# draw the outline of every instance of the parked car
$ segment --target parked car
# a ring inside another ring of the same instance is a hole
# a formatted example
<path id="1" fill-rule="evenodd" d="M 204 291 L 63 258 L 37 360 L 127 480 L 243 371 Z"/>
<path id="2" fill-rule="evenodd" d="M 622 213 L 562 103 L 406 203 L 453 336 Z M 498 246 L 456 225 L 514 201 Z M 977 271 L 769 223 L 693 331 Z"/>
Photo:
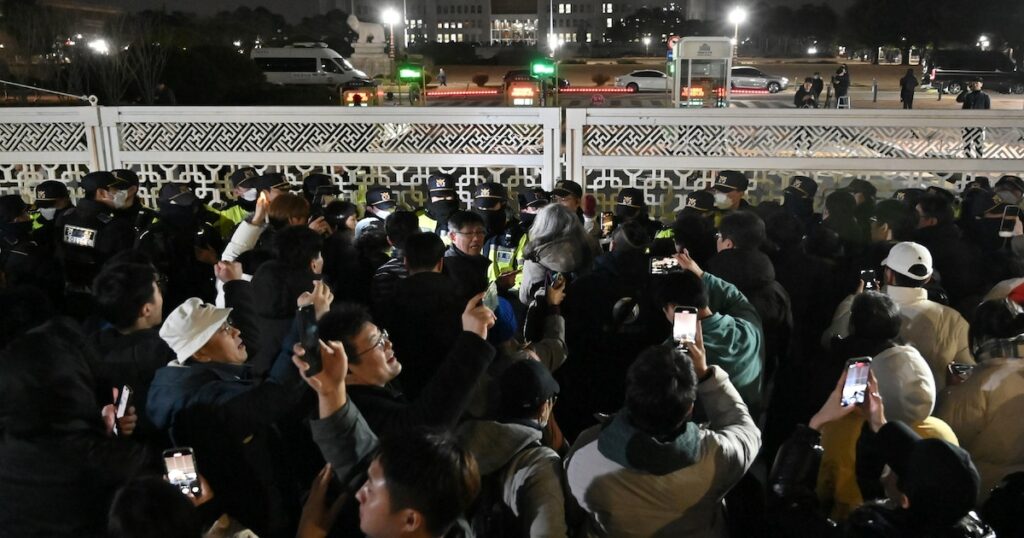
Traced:
<path id="1" fill-rule="evenodd" d="M 778 76 L 765 73 L 756 68 L 747 66 L 736 66 L 731 68 L 731 84 L 733 88 L 748 88 L 765 89 L 774 94 L 784 90 L 788 87 L 789 79 L 785 77 Z"/>
<path id="2" fill-rule="evenodd" d="M 357 85 L 375 84 L 373 79 L 369 78 L 364 72 L 354 68 L 346 59 L 323 43 L 297 43 L 286 47 L 265 47 L 253 49 L 250 57 L 264 73 L 268 83 L 282 85 L 321 85 L 335 87 L 346 87 Z"/>
<path id="3" fill-rule="evenodd" d="M 922 65 L 922 85 L 929 86 L 951 94 L 960 94 L 967 86 L 968 80 L 975 77 L 982 77 L 986 89 L 1009 93 L 1024 94 L 1024 72 L 1019 71 L 1013 60 L 1002 52 L 996 51 L 964 50 L 937 50 L 928 55 Z"/>
<path id="4" fill-rule="evenodd" d="M 506 73 L 503 78 L 503 90 L 511 81 L 541 80 L 535 76 L 528 70 L 511 70 Z M 559 88 L 564 88 L 569 87 L 568 79 L 558 78 Z M 550 86 L 554 81 L 554 77 L 548 77 L 545 81 Z"/>
<path id="5" fill-rule="evenodd" d="M 634 92 L 648 91 L 663 92 L 669 91 L 672 83 L 671 79 L 663 72 L 655 70 L 636 70 L 626 75 L 615 78 L 615 86 L 628 88 Z"/>

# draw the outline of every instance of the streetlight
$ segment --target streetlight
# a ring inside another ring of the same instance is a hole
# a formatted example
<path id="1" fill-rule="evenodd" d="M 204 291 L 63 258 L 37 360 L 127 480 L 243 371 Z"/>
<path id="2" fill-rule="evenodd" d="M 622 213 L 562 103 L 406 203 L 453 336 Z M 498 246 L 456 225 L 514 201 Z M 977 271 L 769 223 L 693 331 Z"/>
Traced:
<path id="1" fill-rule="evenodd" d="M 652 39 L 648 36 L 644 36 L 642 39 L 645 49 L 645 56 L 649 56 L 649 47 L 651 40 Z"/>
<path id="2" fill-rule="evenodd" d="M 743 7 L 736 7 L 729 12 L 728 17 L 729 22 L 734 25 L 734 36 L 733 40 L 734 50 L 734 56 L 737 56 L 738 48 L 738 28 L 747 18 L 748 13 Z"/>
<path id="3" fill-rule="evenodd" d="M 977 44 L 982 51 L 988 50 L 990 47 L 990 41 L 988 37 L 984 35 L 981 35 L 978 40 Z"/>
<path id="4" fill-rule="evenodd" d="M 394 8 L 387 8 L 381 13 L 382 21 L 389 26 L 390 40 L 390 48 L 389 55 L 393 60 L 395 57 L 394 25 L 400 21 L 400 15 Z"/>

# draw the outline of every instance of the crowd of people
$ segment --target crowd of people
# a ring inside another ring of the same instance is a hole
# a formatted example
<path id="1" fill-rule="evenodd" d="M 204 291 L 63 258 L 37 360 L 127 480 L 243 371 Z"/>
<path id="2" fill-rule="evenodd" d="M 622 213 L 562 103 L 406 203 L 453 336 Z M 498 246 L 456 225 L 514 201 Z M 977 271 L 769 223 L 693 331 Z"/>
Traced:
<path id="1" fill-rule="evenodd" d="M 963 188 L 902 189 L 883 199 L 873 182 L 851 178 L 827 192 L 810 176 L 789 176 L 782 200 L 747 200 L 752 181 L 740 171 L 720 170 L 708 189 L 690 192 L 669 224 L 652 217 L 644 191 L 624 187 L 607 213 L 574 181 L 517 192 L 497 182 L 479 183 L 465 208 L 452 176 L 436 173 L 425 183 L 423 208 L 404 207 L 393 189 L 378 185 L 352 197 L 347 180 L 313 173 L 298 183 L 245 166 L 224 177 L 223 202 L 211 203 L 187 183 L 163 183 L 152 209 L 141 203 L 139 176 L 131 170 L 93 171 L 79 180 L 80 198 L 59 181 L 41 181 L 27 200 L 14 193 L 0 199 L 0 537 L 222 537 L 660 536 L 699 537 L 1024 537 L 1024 342 L 1024 182 L 1017 176 L 957 178 Z"/>

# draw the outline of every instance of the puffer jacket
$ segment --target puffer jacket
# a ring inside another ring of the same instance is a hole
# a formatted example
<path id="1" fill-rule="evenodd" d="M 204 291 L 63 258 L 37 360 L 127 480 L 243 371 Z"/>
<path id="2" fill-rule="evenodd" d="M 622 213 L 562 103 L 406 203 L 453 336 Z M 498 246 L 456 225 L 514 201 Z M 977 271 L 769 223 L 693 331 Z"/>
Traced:
<path id="1" fill-rule="evenodd" d="M 967 380 L 961 384 L 947 387 L 942 394 L 936 415 L 946 421 L 957 435 L 963 448 L 970 453 L 981 477 L 981 501 L 987 498 L 989 491 L 1005 476 L 1013 472 L 1024 470 L 1024 423 L 1021 419 L 1022 406 L 1021 399 L 1024 392 L 1024 360 L 1017 358 L 992 358 L 981 361 Z"/>
<path id="2" fill-rule="evenodd" d="M 474 420 L 463 423 L 458 429 L 457 436 L 461 445 L 475 455 L 482 476 L 499 473 L 503 500 L 516 516 L 521 526 L 517 535 L 531 538 L 567 536 L 564 486 L 561 459 L 555 451 L 541 444 L 542 429 L 524 424 Z"/>
<path id="3" fill-rule="evenodd" d="M 588 535 L 593 536 L 626 537 L 676 536 L 699 537 L 727 537 L 722 500 L 752 464 L 761 444 L 760 433 L 725 371 L 712 366 L 712 375 L 698 385 L 697 392 L 710 420 L 706 427 L 689 422 L 682 434 L 667 441 L 655 439 L 633 427 L 624 409 L 606 424 L 589 429 L 582 434 L 567 459 L 567 478 L 571 493 L 589 516 Z"/>
<path id="4" fill-rule="evenodd" d="M 591 240 L 582 244 L 569 238 L 560 238 L 535 248 L 528 245 L 528 250 L 533 250 L 532 254 L 527 256 L 524 266 L 519 292 L 520 300 L 523 304 L 528 304 L 539 286 L 543 286 L 547 272 L 572 273 L 580 273 L 589 270 L 596 256 L 601 250 L 593 238 L 587 238 Z"/>
<path id="5" fill-rule="evenodd" d="M 912 288 L 893 286 L 886 286 L 884 292 L 899 306 L 902 322 L 900 337 L 907 343 L 915 347 L 928 363 L 934 377 L 936 390 L 940 391 L 945 387 L 947 367 L 949 363 L 976 364 L 969 350 L 968 332 L 969 326 L 966 320 L 954 309 L 929 300 L 927 290 L 923 288 Z M 837 308 L 831 325 L 824 338 L 826 342 L 833 336 L 845 337 L 849 335 L 850 311 L 855 295 L 849 295 Z"/>

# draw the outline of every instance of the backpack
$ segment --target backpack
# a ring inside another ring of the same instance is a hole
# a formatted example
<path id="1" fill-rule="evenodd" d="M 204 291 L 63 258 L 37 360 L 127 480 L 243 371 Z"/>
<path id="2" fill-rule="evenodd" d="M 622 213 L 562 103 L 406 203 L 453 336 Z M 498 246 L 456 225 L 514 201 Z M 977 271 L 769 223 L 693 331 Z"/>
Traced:
<path id="1" fill-rule="evenodd" d="M 510 538 L 520 536 L 521 522 L 512 509 L 504 500 L 504 481 L 509 470 L 529 451 L 542 446 L 539 441 L 534 441 L 521 449 L 501 468 L 481 477 L 481 487 L 477 499 L 468 515 L 468 520 L 474 536 L 478 538 Z"/>

